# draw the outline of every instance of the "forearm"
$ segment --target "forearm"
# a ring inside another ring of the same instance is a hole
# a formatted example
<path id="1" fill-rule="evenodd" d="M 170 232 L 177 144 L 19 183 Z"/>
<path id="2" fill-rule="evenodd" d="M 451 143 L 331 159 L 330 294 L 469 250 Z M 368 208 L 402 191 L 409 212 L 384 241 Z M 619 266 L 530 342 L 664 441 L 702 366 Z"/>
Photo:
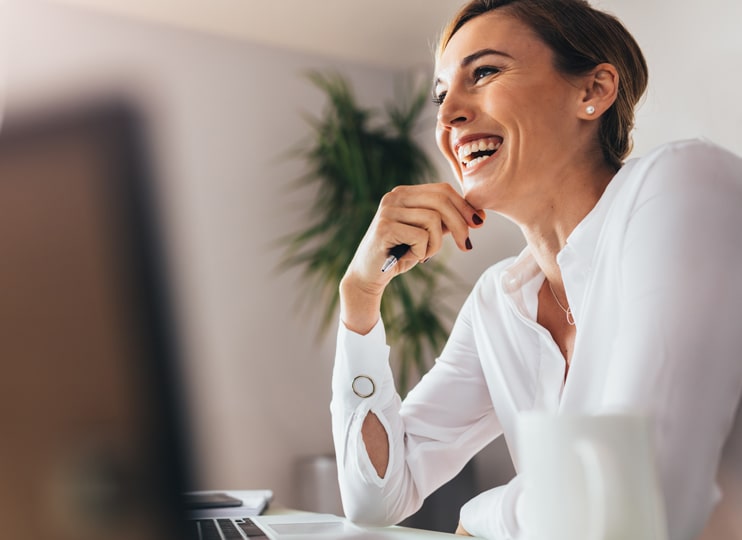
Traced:
<path id="1" fill-rule="evenodd" d="M 503 431 L 494 413 L 472 334 L 470 317 L 471 302 L 467 301 L 459 316 L 446 346 L 433 367 L 402 403 L 395 389 L 383 325 L 380 318 L 365 336 L 352 331 L 343 323 L 339 325 L 333 381 L 332 420 L 341 492 L 346 515 L 355 521 L 380 525 L 397 523 L 418 509 L 425 497 L 453 477 L 469 459 Z M 354 381 L 363 382 L 364 388 L 354 388 Z"/>
<path id="2" fill-rule="evenodd" d="M 388 358 L 389 350 L 385 343 L 383 326 L 380 322 L 365 336 L 350 332 L 342 324 L 339 334 L 333 380 L 333 399 L 331 405 L 334 441 L 338 463 L 339 481 L 345 514 L 353 521 L 376 525 L 386 525 L 398 522 L 420 505 L 405 465 L 403 422 L 399 414 L 400 400 L 396 393 Z M 363 388 L 353 384 L 358 377 L 362 378 Z"/>
<path id="3" fill-rule="evenodd" d="M 381 295 L 370 291 L 364 290 L 356 284 L 350 275 L 346 275 L 341 282 L 340 289 L 341 322 L 347 329 L 360 335 L 365 335 L 379 322 Z M 362 436 L 368 456 L 376 472 L 381 479 L 385 476 L 389 461 L 389 436 L 375 413 L 369 412 L 363 422 Z"/>
<path id="4" fill-rule="evenodd" d="M 520 540 L 527 537 L 522 521 L 522 485 L 520 477 L 516 476 L 507 484 L 484 492 L 466 503 L 461 510 L 459 527 L 462 529 L 462 533 L 484 538 L 502 540 Z"/>

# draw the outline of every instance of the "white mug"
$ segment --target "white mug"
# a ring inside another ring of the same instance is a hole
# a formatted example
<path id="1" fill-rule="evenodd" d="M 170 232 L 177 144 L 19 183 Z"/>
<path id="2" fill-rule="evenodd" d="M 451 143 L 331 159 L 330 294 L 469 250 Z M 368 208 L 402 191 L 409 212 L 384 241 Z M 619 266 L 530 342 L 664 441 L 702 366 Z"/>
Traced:
<path id="1" fill-rule="evenodd" d="M 527 411 L 518 418 L 518 464 L 524 487 L 521 513 L 527 535 L 535 540 L 667 540 L 664 506 L 659 487 L 647 418 L 641 416 L 625 415 L 569 415 Z"/>

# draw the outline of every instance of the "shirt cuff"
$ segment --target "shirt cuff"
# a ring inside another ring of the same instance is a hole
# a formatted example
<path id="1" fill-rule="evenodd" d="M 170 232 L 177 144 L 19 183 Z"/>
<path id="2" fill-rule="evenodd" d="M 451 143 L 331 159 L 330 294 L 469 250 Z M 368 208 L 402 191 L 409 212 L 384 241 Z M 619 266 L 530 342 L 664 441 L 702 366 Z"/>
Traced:
<path id="1" fill-rule="evenodd" d="M 388 361 L 390 348 L 386 343 L 386 337 L 383 323 L 381 318 L 367 335 L 361 335 L 348 329 L 340 322 L 337 340 L 337 349 L 332 381 L 333 395 L 352 409 L 362 405 L 364 409 L 368 410 L 387 403 L 393 399 L 395 393 L 393 375 Z"/>

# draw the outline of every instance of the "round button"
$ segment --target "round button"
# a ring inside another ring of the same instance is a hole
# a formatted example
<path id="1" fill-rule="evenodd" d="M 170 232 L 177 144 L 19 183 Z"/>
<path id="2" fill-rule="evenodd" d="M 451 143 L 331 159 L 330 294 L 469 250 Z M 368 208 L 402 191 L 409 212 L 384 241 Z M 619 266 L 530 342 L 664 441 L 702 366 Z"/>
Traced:
<path id="1" fill-rule="evenodd" d="M 359 375 L 354 378 L 352 384 L 352 390 L 358 397 L 363 398 L 367 398 L 371 396 L 375 393 L 375 383 L 369 376 L 365 375 Z"/>

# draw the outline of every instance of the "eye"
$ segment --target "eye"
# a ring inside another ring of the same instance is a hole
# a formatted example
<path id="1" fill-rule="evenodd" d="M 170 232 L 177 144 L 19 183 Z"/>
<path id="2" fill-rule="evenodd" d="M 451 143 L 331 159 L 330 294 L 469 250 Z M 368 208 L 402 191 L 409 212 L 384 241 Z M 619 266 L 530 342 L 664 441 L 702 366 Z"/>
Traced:
<path id="1" fill-rule="evenodd" d="M 474 69 L 473 73 L 473 77 L 474 81 L 478 81 L 486 77 L 499 73 L 501 70 L 493 66 L 481 66 Z"/>
<path id="2" fill-rule="evenodd" d="M 433 94 L 432 101 L 434 104 L 439 106 L 442 105 L 446 96 L 446 92 L 444 91 L 437 94 Z"/>

